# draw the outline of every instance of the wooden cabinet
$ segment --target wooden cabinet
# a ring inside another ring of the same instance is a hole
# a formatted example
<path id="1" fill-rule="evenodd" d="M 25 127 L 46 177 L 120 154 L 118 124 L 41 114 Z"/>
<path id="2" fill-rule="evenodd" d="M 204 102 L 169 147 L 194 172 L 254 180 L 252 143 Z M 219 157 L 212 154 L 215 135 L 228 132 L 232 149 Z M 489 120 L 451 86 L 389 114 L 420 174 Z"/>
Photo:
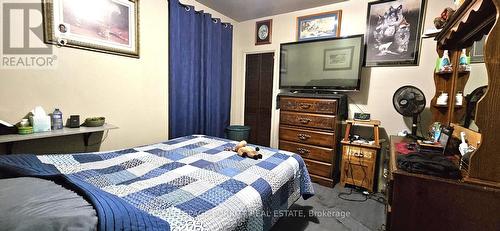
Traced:
<path id="1" fill-rule="evenodd" d="M 386 197 L 387 201 L 386 210 L 387 215 L 386 230 L 400 231 L 443 230 L 465 231 L 472 230 L 499 230 L 500 226 L 499 212 L 500 206 L 500 188 L 481 186 L 459 180 L 448 179 L 427 175 L 410 173 L 397 168 L 397 158 L 399 154 L 396 149 L 399 143 L 410 142 L 405 138 L 392 136 Z"/>
<path id="2" fill-rule="evenodd" d="M 379 137 L 379 130 L 380 121 L 371 121 L 367 122 L 359 121 L 347 121 L 346 133 L 342 142 L 341 178 L 340 181 L 342 185 L 348 184 L 364 188 L 371 192 L 374 192 L 375 173 L 377 162 L 377 154 L 380 150 Z M 351 127 L 356 125 L 367 126 L 373 126 L 374 132 L 374 144 L 358 144 L 349 141 Z"/>
<path id="3" fill-rule="evenodd" d="M 279 145 L 280 149 L 296 153 L 302 156 L 313 181 L 326 186 L 333 187 L 338 180 L 338 154 L 339 150 L 338 146 L 341 130 L 341 126 L 340 121 L 344 118 L 347 113 L 347 104 L 345 96 L 341 95 L 319 95 L 297 94 L 280 94 L 279 105 L 281 110 L 280 114 Z"/>

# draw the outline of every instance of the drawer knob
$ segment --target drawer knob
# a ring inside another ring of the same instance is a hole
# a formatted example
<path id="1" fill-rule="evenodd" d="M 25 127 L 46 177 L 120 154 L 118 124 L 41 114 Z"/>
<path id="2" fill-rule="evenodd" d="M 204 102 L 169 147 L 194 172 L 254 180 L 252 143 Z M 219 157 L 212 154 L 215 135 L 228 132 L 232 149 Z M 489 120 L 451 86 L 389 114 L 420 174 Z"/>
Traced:
<path id="1" fill-rule="evenodd" d="M 310 120 L 312 119 L 304 118 L 298 118 L 299 122 L 303 124 L 307 124 L 312 121 Z"/>
<path id="2" fill-rule="evenodd" d="M 306 134 L 298 134 L 297 136 L 300 140 L 304 141 L 309 139 L 310 137 L 311 139 L 311 136 Z"/>
<path id="3" fill-rule="evenodd" d="M 312 107 L 312 104 L 302 103 L 298 105 L 300 106 L 299 107 L 302 109 L 308 109 Z"/>
<path id="4" fill-rule="evenodd" d="M 310 152 L 310 150 L 303 148 L 297 148 L 297 152 L 302 155 L 308 155 Z"/>
<path id="5" fill-rule="evenodd" d="M 354 156 L 359 158 L 363 158 L 364 156 L 364 154 L 362 153 L 354 153 Z"/>

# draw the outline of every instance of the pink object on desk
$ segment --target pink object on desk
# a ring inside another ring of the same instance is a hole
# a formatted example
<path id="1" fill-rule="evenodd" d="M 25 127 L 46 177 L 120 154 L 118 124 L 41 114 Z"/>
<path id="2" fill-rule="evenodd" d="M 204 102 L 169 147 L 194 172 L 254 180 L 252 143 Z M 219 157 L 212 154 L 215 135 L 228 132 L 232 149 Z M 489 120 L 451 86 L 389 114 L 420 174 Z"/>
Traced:
<path id="1" fill-rule="evenodd" d="M 395 145 L 397 153 L 406 155 L 407 154 L 414 152 L 416 151 L 412 150 L 411 150 L 407 148 L 408 143 L 406 142 L 402 142 L 400 143 L 396 143 Z"/>

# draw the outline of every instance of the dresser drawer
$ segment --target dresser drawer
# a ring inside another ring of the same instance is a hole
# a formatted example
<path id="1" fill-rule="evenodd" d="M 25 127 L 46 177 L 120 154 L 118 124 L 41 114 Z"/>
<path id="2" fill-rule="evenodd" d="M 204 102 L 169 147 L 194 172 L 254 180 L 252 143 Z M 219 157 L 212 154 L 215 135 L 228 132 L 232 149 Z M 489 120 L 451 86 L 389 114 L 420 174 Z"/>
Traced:
<path id="1" fill-rule="evenodd" d="M 320 176 L 330 178 L 332 177 L 332 165 L 330 164 L 325 163 L 307 159 L 304 159 L 304 161 L 308 170 L 309 173 Z"/>
<path id="2" fill-rule="evenodd" d="M 323 129 L 334 130 L 336 123 L 336 116 L 326 115 L 312 114 L 292 112 L 285 111 L 281 111 L 280 120 L 281 124 L 285 124 L 289 125 L 300 126 Z"/>
<path id="3" fill-rule="evenodd" d="M 329 114 L 333 115 L 337 114 L 337 100 L 327 99 L 313 99 L 301 98 L 285 97 L 280 98 L 280 106 L 281 110 L 286 111 L 305 112 L 312 113 L 316 113 Z"/>
<path id="4" fill-rule="evenodd" d="M 335 137 L 334 133 L 324 132 L 313 131 L 293 128 L 285 126 L 280 126 L 280 140 L 284 140 L 289 141 L 305 144 L 318 145 L 318 146 L 329 147 L 329 148 L 334 147 L 335 143 Z"/>
<path id="5" fill-rule="evenodd" d="M 342 159 L 344 160 L 348 160 L 348 159 L 353 162 L 360 163 L 367 162 L 371 162 L 369 163 L 375 162 L 376 158 L 377 150 L 373 149 L 347 145 L 342 145 L 343 152 Z"/>
<path id="6" fill-rule="evenodd" d="M 303 144 L 291 142 L 283 140 L 280 140 L 279 145 L 279 149 L 280 149 L 296 153 L 302 156 L 302 157 L 314 160 L 321 161 L 329 163 L 333 163 L 334 156 L 333 149 L 314 146 Z"/>

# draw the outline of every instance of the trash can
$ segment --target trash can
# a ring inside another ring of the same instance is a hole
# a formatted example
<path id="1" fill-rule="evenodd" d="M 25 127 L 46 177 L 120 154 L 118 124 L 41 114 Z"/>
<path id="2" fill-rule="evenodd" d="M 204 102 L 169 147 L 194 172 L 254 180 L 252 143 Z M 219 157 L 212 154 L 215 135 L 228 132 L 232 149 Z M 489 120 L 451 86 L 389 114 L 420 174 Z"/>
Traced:
<path id="1" fill-rule="evenodd" d="M 226 137 L 231 140 L 237 141 L 248 140 L 251 128 L 247 126 L 235 125 L 231 126 L 228 126 L 226 129 Z"/>

